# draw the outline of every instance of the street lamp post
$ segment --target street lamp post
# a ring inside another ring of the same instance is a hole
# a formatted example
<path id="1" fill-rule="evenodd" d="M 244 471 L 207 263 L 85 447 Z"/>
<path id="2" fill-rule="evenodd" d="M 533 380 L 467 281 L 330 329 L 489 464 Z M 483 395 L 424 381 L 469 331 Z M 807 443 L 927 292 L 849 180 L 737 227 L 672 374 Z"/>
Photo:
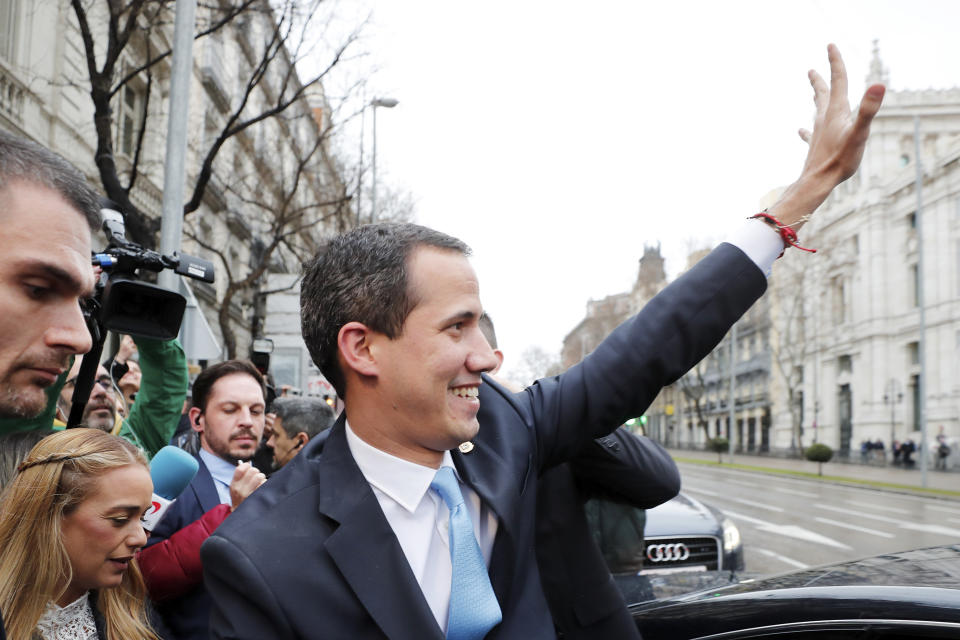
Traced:
<path id="1" fill-rule="evenodd" d="M 370 105 L 373 111 L 373 133 L 372 162 L 372 190 L 371 199 L 372 203 L 371 218 L 371 223 L 376 222 L 377 210 L 377 124 L 376 111 L 378 107 L 389 108 L 393 108 L 398 105 L 398 100 L 391 98 L 376 98 L 371 101 Z"/>

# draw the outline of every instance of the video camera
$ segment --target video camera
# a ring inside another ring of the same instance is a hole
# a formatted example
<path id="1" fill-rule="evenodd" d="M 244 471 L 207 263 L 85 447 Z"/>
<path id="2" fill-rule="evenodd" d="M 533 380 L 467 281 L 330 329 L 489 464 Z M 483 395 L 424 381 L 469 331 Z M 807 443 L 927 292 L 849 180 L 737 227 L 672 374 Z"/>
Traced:
<path id="1" fill-rule="evenodd" d="M 178 293 L 137 279 L 138 271 L 160 272 L 165 269 L 173 269 L 177 274 L 210 283 L 214 282 L 214 268 L 212 263 L 204 259 L 177 253 L 166 255 L 144 248 L 126 239 L 124 219 L 114 202 L 104 199 L 101 205 L 103 227 L 108 239 L 107 248 L 92 257 L 92 264 L 101 268 L 103 273 L 97 283 L 94 295 L 84 303 L 83 312 L 93 340 L 93 348 L 84 356 L 77 379 L 67 428 L 79 426 L 87 400 L 92 390 L 107 331 L 163 340 L 169 340 L 178 336 L 186 305 L 186 299 Z"/>

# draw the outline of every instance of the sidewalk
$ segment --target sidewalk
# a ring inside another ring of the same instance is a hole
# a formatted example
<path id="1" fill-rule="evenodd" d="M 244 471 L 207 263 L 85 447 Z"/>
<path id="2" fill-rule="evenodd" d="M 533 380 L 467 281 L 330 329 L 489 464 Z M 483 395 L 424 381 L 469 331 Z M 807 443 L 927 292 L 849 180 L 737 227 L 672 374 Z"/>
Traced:
<path id="1" fill-rule="evenodd" d="M 960 473 L 928 470 L 926 490 L 922 485 L 922 474 L 918 466 L 914 469 L 906 469 L 898 467 L 838 462 L 823 463 L 823 481 L 838 484 L 851 484 L 880 490 L 960 500 Z M 734 455 L 732 468 L 761 473 L 778 474 L 811 474 L 816 478 L 818 471 L 817 463 L 799 459 L 754 455 L 738 453 Z M 671 448 L 669 452 L 676 461 L 698 464 L 717 464 L 718 455 L 714 452 Z M 723 454 L 723 466 L 730 466 L 730 457 Z"/>

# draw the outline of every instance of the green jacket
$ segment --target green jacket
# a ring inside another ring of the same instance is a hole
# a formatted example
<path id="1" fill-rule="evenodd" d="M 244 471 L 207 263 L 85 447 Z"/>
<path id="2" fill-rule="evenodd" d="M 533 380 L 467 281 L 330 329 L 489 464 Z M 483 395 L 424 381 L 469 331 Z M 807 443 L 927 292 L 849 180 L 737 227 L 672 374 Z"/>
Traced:
<path id="1" fill-rule="evenodd" d="M 134 341 L 138 348 L 142 379 L 141 386 L 129 416 L 123 421 L 119 435 L 123 437 L 143 450 L 149 460 L 161 448 L 168 444 L 178 424 L 187 390 L 188 378 L 186 359 L 182 346 L 176 339 L 168 341 L 136 337 Z M 59 394 L 65 384 L 68 373 L 63 373 L 55 384 L 46 390 L 48 401 L 46 409 L 38 417 L 27 419 L 0 419 L 0 435 L 20 431 L 55 428 L 54 421 Z"/>

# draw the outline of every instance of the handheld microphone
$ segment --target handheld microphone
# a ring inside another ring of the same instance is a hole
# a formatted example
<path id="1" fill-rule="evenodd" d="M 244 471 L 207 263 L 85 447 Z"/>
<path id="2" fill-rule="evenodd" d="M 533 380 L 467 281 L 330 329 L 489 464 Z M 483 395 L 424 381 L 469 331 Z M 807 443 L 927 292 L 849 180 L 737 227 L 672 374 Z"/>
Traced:
<path id="1" fill-rule="evenodd" d="M 149 531 L 153 530 L 176 499 L 190 483 L 198 471 L 199 465 L 196 459 L 184 450 L 177 447 L 168 445 L 162 448 L 153 458 L 150 464 L 150 472 L 154 487 L 154 491 L 150 507 L 142 519 L 143 527 Z"/>

